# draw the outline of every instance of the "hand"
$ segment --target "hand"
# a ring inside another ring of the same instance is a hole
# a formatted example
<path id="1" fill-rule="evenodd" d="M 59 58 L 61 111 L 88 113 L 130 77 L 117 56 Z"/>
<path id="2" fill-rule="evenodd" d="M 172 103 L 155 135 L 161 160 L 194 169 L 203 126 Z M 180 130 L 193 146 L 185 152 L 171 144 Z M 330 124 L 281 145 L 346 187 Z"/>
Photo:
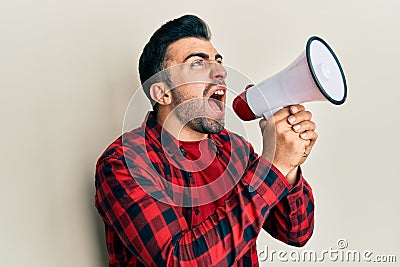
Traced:
<path id="1" fill-rule="evenodd" d="M 305 162 L 313 147 L 319 135 L 315 132 L 316 124 L 311 120 L 312 116 L 312 112 L 306 111 L 304 106 L 300 105 L 294 105 L 290 106 L 289 110 L 292 115 L 288 118 L 288 122 L 292 125 L 292 130 L 299 134 L 300 138 L 304 140 L 308 140 L 310 141 L 309 145 L 305 147 L 305 152 L 304 150 L 303 156 L 299 163 L 299 165 Z M 292 122 L 291 117 L 293 117 L 296 119 Z"/>
<path id="2" fill-rule="evenodd" d="M 284 108 L 279 111 L 270 119 L 268 121 L 264 119 L 260 120 L 260 126 L 263 136 L 263 151 L 262 156 L 264 157 L 272 163 L 285 175 L 292 184 L 295 182 L 295 178 L 293 174 L 297 174 L 297 167 L 305 161 L 304 152 L 308 155 L 311 151 L 312 147 L 317 139 L 317 135 L 314 131 L 315 127 L 315 123 L 311 121 L 312 114 L 301 105 L 295 105 L 293 106 Z M 288 174 L 290 173 L 290 180 Z"/>

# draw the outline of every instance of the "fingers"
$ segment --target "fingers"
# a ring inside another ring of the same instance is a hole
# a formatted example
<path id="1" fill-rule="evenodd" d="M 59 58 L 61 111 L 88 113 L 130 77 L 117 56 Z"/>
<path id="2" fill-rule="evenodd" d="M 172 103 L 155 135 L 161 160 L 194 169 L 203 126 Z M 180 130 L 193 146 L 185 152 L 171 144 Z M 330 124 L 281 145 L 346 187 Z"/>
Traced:
<path id="1" fill-rule="evenodd" d="M 306 131 L 300 134 L 300 137 L 304 140 L 316 140 L 318 138 L 318 134 L 314 131 L 313 131 L 309 130 L 311 131 Z"/>
<path id="2" fill-rule="evenodd" d="M 289 107 L 291 108 L 289 110 L 291 114 L 295 114 L 299 112 L 300 111 L 306 110 L 304 109 L 306 108 L 302 105 L 298 104 L 297 105 L 293 105 Z"/>
<path id="3" fill-rule="evenodd" d="M 304 110 L 304 106 L 303 109 L 298 111 L 287 118 L 288 123 L 292 125 L 297 124 L 303 121 L 310 121 L 312 117 L 312 113 L 310 111 Z M 292 111 L 293 107 L 300 108 L 296 106 L 291 106 L 290 110 Z"/>
<path id="4" fill-rule="evenodd" d="M 295 132 L 300 133 L 304 132 L 305 131 L 310 131 L 308 130 L 314 131 L 316 127 L 315 123 L 312 121 L 303 121 L 299 123 L 292 126 L 292 128 Z"/>
<path id="5" fill-rule="evenodd" d="M 293 114 L 288 117 L 288 123 L 292 125 L 292 129 L 296 132 L 299 133 L 300 138 L 304 140 L 308 140 L 310 141 L 310 145 L 308 146 L 312 147 L 318 137 L 318 135 L 315 131 L 316 127 L 316 124 L 312 121 L 311 120 L 312 116 L 311 112 L 305 110 L 304 106 L 300 105 L 292 105 L 294 106 L 290 106 L 289 110 L 291 114 Z"/>
<path id="6" fill-rule="evenodd" d="M 309 132 L 305 132 L 304 138 L 309 138 L 310 143 L 309 144 L 305 146 L 305 152 L 306 154 L 310 154 L 311 151 L 318 137 L 318 134 L 316 132 L 310 131 Z M 302 136 L 301 138 L 303 138 Z"/>
<path id="7" fill-rule="evenodd" d="M 276 112 L 273 116 L 273 120 L 276 121 L 280 121 L 286 119 L 287 119 L 287 117 L 291 114 L 289 110 L 289 107 L 284 107 L 286 108 L 283 108 Z"/>
<path id="8" fill-rule="evenodd" d="M 298 123 L 305 120 L 311 120 L 312 114 L 311 112 L 305 110 L 305 106 L 298 104 L 296 105 L 292 105 L 288 107 L 283 108 L 274 114 L 273 119 L 274 117 L 274 121 L 278 121 L 282 120 L 287 119 L 288 123 L 294 125 L 292 124 Z"/>
<path id="9" fill-rule="evenodd" d="M 301 139 L 309 141 L 308 142 L 308 144 L 305 144 L 305 146 L 303 156 L 299 163 L 300 165 L 303 164 L 310 154 L 315 143 L 318 137 L 318 135 L 316 132 L 312 131 L 306 131 L 302 133 L 301 132 L 300 137 Z"/>
<path id="10" fill-rule="evenodd" d="M 308 144 L 305 145 L 305 152 L 307 155 L 310 154 L 311 151 L 318 137 L 318 135 L 316 132 L 312 131 L 306 131 L 300 134 L 300 136 L 301 139 L 308 141 Z"/>

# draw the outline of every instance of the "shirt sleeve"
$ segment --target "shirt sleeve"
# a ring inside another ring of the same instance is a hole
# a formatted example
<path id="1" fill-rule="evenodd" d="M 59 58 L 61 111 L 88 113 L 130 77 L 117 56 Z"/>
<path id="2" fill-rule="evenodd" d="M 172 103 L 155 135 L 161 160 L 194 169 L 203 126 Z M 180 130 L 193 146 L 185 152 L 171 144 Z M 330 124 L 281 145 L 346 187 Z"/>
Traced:
<path id="1" fill-rule="evenodd" d="M 135 179 L 147 180 L 152 184 L 153 178 L 146 172 L 139 168 L 133 171 L 135 178 L 125 164 L 123 157 L 108 157 L 98 162 L 96 174 L 96 191 L 95 202 L 98 210 L 105 223 L 113 227 L 126 247 L 141 261 L 148 266 L 229 266 L 244 255 L 254 244 L 270 211 L 283 198 L 287 195 L 291 186 L 281 174 L 275 171 L 266 161 L 255 159 L 248 168 L 225 202 L 224 206 L 218 208 L 215 213 L 199 224 L 189 228 L 180 208 L 163 202 L 152 197 L 139 186 Z"/>
<path id="2" fill-rule="evenodd" d="M 305 245 L 307 241 L 311 238 L 314 226 L 314 201 L 311 187 L 303 177 L 299 167 L 299 179 L 296 184 L 285 197 L 272 208 L 264 224 L 263 228 L 275 238 L 287 244 L 300 247 Z"/>

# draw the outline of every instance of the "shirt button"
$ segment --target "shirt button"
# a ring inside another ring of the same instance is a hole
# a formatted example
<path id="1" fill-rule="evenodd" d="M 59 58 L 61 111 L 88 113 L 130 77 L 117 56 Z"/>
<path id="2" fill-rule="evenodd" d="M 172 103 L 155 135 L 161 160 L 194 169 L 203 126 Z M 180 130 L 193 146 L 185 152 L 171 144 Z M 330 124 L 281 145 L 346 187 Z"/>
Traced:
<path id="1" fill-rule="evenodd" d="M 195 214 L 198 215 L 199 215 L 200 212 L 199 209 L 195 209 Z"/>
<path id="2" fill-rule="evenodd" d="M 187 175 L 188 177 L 192 177 L 192 173 L 190 172 L 188 172 Z"/>
<path id="3" fill-rule="evenodd" d="M 184 148 L 182 147 L 178 148 L 180 149 L 180 152 L 183 153 L 181 154 L 185 156 L 186 154 L 186 152 Z"/>

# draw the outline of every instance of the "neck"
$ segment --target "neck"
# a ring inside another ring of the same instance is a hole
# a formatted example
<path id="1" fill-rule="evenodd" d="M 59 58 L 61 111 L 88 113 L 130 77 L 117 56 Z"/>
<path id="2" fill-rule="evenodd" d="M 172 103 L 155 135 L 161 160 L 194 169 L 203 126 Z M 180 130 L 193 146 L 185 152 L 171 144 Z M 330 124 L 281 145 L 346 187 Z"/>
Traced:
<path id="1" fill-rule="evenodd" d="M 186 125 L 183 125 L 177 117 L 173 114 L 171 114 L 167 112 L 162 112 L 160 109 L 157 113 L 157 114 L 156 118 L 159 124 L 171 134 L 178 140 L 183 141 L 199 141 L 207 138 L 208 135 L 204 133 L 199 132 L 192 129 Z"/>

